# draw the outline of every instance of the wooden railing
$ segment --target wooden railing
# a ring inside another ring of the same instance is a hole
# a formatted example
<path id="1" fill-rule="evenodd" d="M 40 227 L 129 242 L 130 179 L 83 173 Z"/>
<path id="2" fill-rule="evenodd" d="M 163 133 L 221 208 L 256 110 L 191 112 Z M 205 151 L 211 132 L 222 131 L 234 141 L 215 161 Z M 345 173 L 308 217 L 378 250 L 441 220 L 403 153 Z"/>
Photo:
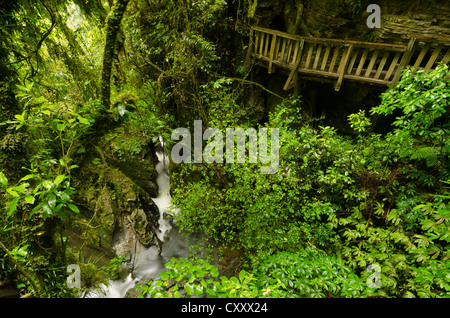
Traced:
<path id="1" fill-rule="evenodd" d="M 252 27 L 251 32 L 249 50 L 254 59 L 265 62 L 269 73 L 273 73 L 279 67 L 291 71 L 283 89 L 287 90 L 293 87 L 297 81 L 299 74 L 306 74 L 314 76 L 321 76 L 335 79 L 335 90 L 339 91 L 344 79 L 348 79 L 376 84 L 389 85 L 395 85 L 401 77 L 402 70 L 411 65 L 416 70 L 420 68 L 427 70 L 433 69 L 437 62 L 449 63 L 450 57 L 450 38 L 412 36 L 407 46 L 391 44 L 305 37 L 274 30 L 258 27 Z"/>

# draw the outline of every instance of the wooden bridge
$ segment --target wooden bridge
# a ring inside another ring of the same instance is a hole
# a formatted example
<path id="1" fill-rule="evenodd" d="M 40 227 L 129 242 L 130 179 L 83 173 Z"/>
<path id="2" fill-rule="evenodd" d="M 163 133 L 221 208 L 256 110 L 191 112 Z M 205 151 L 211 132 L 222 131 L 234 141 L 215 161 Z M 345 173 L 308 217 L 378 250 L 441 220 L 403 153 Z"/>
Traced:
<path id="1" fill-rule="evenodd" d="M 417 36 L 411 36 L 408 45 L 401 45 L 308 37 L 304 37 L 270 29 L 258 27 L 251 27 L 249 54 L 262 65 L 268 68 L 268 73 L 274 73 L 278 67 L 287 70 L 289 74 L 283 89 L 288 90 L 294 87 L 300 75 L 331 78 L 335 81 L 335 90 L 339 91 L 344 79 L 353 80 L 375 84 L 388 85 L 395 85 L 400 79 L 403 69 L 413 66 L 415 70 L 421 69 L 428 70 L 435 68 L 438 62 L 448 63 L 450 59 L 450 38 Z"/>

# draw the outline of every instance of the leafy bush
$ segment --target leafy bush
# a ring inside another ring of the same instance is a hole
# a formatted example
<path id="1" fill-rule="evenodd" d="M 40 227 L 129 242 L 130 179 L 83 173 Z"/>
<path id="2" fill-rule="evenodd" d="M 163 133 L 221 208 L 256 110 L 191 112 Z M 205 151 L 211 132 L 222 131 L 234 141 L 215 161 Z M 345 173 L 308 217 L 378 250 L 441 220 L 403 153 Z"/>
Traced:
<path id="1" fill-rule="evenodd" d="M 361 297 L 369 295 L 372 290 L 367 287 L 366 282 L 361 279 L 348 267 L 333 257 L 328 256 L 320 250 L 310 248 L 306 248 L 294 253 L 286 252 L 282 252 L 272 255 L 260 256 L 252 267 L 256 269 L 255 274 L 258 278 L 258 285 L 262 288 L 266 288 L 277 283 L 280 285 L 283 292 L 283 297 L 309 297 L 313 298 L 334 297 Z"/>
<path id="2" fill-rule="evenodd" d="M 184 297 L 188 298 L 196 296 L 204 296 L 216 298 L 221 297 L 243 298 L 250 297 L 270 297 L 277 290 L 278 286 L 271 286 L 264 290 L 259 290 L 256 284 L 257 279 L 251 274 L 245 271 L 241 271 L 237 277 L 228 278 L 224 276 L 219 277 L 218 269 L 214 266 L 201 259 L 193 260 L 181 259 L 172 258 L 165 266 L 168 270 L 160 274 L 161 278 L 155 282 L 151 282 L 145 285 L 135 287 L 139 290 L 142 290 L 140 297 L 148 296 L 157 298 L 166 297 L 173 297 L 175 298 Z"/>
<path id="3" fill-rule="evenodd" d="M 447 166 L 450 152 L 450 123 L 448 119 L 448 106 L 450 102 L 450 85 L 448 81 L 449 67 L 445 65 L 441 65 L 431 72 L 407 70 L 396 87 L 388 90 L 382 94 L 382 101 L 380 105 L 371 109 L 371 114 L 395 115 L 394 131 L 386 137 L 401 158 L 424 161 L 428 167 L 442 168 Z"/>
<path id="4" fill-rule="evenodd" d="M 449 179 L 448 162 L 449 142 L 448 99 L 449 93 L 448 66 L 441 66 L 430 72 L 416 72 L 406 71 L 398 86 L 391 88 L 383 94 L 380 106 L 374 108 L 370 113 L 380 115 L 395 114 L 393 131 L 383 136 L 369 131 L 370 120 L 363 111 L 349 116 L 350 123 L 357 133 L 356 138 L 341 137 L 335 129 L 328 127 L 314 127 L 299 116 L 298 100 L 293 103 L 282 103 L 270 117 L 267 126 L 280 128 L 280 162 L 278 172 L 272 175 L 261 175 L 258 170 L 259 164 L 234 165 L 228 164 L 204 165 L 184 165 L 175 177 L 181 181 L 174 193 L 174 202 L 181 208 L 178 217 L 181 226 L 189 230 L 200 230 L 222 244 L 231 244 L 242 249 L 248 255 L 274 255 L 266 262 L 274 264 L 273 271 L 289 264 L 277 264 L 286 256 L 296 260 L 298 250 L 312 245 L 326 251 L 329 257 L 336 256 L 357 275 L 364 279 L 368 278 L 367 265 L 378 264 L 381 269 L 381 285 L 375 294 L 390 297 L 442 297 L 448 295 L 448 269 L 445 263 L 448 259 L 448 198 L 443 192 L 445 181 Z M 339 297 L 366 295 L 360 290 L 351 295 L 346 292 L 359 284 L 335 286 L 332 292 L 323 285 L 311 286 L 299 283 L 291 272 L 291 285 L 296 281 L 299 285 L 289 292 L 291 296 L 300 294 L 308 287 L 318 296 Z M 313 258 L 304 264 L 334 264 L 332 260 Z M 276 281 L 267 275 L 268 282 Z M 295 267 L 285 270 L 293 272 Z"/>

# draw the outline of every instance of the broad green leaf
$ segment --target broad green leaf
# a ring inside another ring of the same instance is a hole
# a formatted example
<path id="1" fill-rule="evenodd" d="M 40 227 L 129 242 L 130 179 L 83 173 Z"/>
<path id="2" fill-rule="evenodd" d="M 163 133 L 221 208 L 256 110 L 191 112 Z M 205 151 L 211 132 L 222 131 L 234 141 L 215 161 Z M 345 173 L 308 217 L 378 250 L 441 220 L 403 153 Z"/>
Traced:
<path id="1" fill-rule="evenodd" d="M 233 276 L 233 277 L 230 278 L 230 281 L 235 284 L 238 284 L 239 282 L 237 278 Z"/>
<path id="2" fill-rule="evenodd" d="M 74 205 L 69 203 L 68 206 L 73 212 L 78 213 L 80 212 L 78 208 L 79 207 L 77 207 Z"/>
<path id="3" fill-rule="evenodd" d="M 14 188 L 7 188 L 6 191 L 12 195 L 16 197 L 20 196 L 19 195 L 15 190 L 12 189 Z"/>
<path id="4" fill-rule="evenodd" d="M 8 180 L 2 171 L 1 173 L 0 171 L 0 184 L 3 186 L 7 186 L 8 184 Z"/>
<path id="5" fill-rule="evenodd" d="M 90 125 L 89 119 L 88 121 L 87 119 L 80 116 L 78 118 L 79 122 L 83 124 Z"/>
<path id="6" fill-rule="evenodd" d="M 44 180 L 42 183 L 42 184 L 44 187 L 45 188 L 48 190 L 50 190 L 52 188 L 53 184 L 53 182 L 49 180 Z"/>
<path id="7" fill-rule="evenodd" d="M 30 185 L 29 183 L 24 183 L 20 184 L 20 185 L 13 188 L 12 189 L 20 193 L 22 193 L 26 190 L 24 189 Z"/>
<path id="8" fill-rule="evenodd" d="M 243 270 L 241 270 L 239 274 L 239 278 L 241 282 L 243 282 L 246 276 L 246 272 Z"/>
<path id="9" fill-rule="evenodd" d="M 200 296 L 203 292 L 203 286 L 201 285 L 194 285 L 194 293 L 196 296 Z"/>
<path id="10" fill-rule="evenodd" d="M 23 122 L 25 120 L 24 116 L 20 114 L 16 114 L 15 117 L 15 118 L 21 122 Z"/>
<path id="11" fill-rule="evenodd" d="M 65 175 L 63 173 L 62 175 L 58 175 L 55 179 L 54 183 L 58 185 L 59 184 L 65 179 Z"/>
<path id="12" fill-rule="evenodd" d="M 29 92 L 29 89 L 27 87 L 17 84 L 16 83 L 16 87 L 20 89 L 19 90 L 27 92 Z"/>
<path id="13" fill-rule="evenodd" d="M 56 196 L 52 193 L 47 196 L 47 201 L 50 208 L 54 208 L 56 204 Z"/>
<path id="14" fill-rule="evenodd" d="M 11 202 L 9 209 L 8 216 L 12 215 L 12 214 L 15 210 L 19 200 L 19 197 L 15 197 Z"/>
<path id="15" fill-rule="evenodd" d="M 57 195 L 62 199 L 66 201 L 70 201 L 70 197 L 68 193 L 67 194 L 67 189 L 61 192 L 57 192 Z"/>
<path id="16" fill-rule="evenodd" d="M 160 276 L 162 280 L 167 280 L 169 277 L 169 273 L 167 272 L 162 272 L 161 271 Z"/>
<path id="17" fill-rule="evenodd" d="M 192 294 L 194 293 L 194 289 L 192 284 L 188 283 L 187 282 L 184 286 L 184 289 L 187 294 Z"/>
<path id="18" fill-rule="evenodd" d="M 25 198 L 26 202 L 30 204 L 34 204 L 35 200 L 35 197 L 31 195 L 27 195 Z"/>
<path id="19" fill-rule="evenodd" d="M 25 176 L 19 180 L 19 182 L 27 180 L 38 176 L 39 175 L 33 174 L 29 174 Z"/>

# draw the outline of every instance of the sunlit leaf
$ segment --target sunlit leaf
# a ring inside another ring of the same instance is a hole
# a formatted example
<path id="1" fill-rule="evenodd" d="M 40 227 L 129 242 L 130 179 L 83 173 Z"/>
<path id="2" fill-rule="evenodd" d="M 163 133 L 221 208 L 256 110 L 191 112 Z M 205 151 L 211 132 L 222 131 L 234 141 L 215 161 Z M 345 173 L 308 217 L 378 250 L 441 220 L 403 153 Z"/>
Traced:
<path id="1" fill-rule="evenodd" d="M 68 206 L 73 212 L 78 213 L 80 212 L 78 208 L 79 207 L 77 207 L 74 205 L 69 203 Z"/>
<path id="2" fill-rule="evenodd" d="M 12 214 L 15 210 L 19 200 L 19 197 L 15 197 L 11 202 L 9 209 L 8 216 L 12 215 Z"/>

